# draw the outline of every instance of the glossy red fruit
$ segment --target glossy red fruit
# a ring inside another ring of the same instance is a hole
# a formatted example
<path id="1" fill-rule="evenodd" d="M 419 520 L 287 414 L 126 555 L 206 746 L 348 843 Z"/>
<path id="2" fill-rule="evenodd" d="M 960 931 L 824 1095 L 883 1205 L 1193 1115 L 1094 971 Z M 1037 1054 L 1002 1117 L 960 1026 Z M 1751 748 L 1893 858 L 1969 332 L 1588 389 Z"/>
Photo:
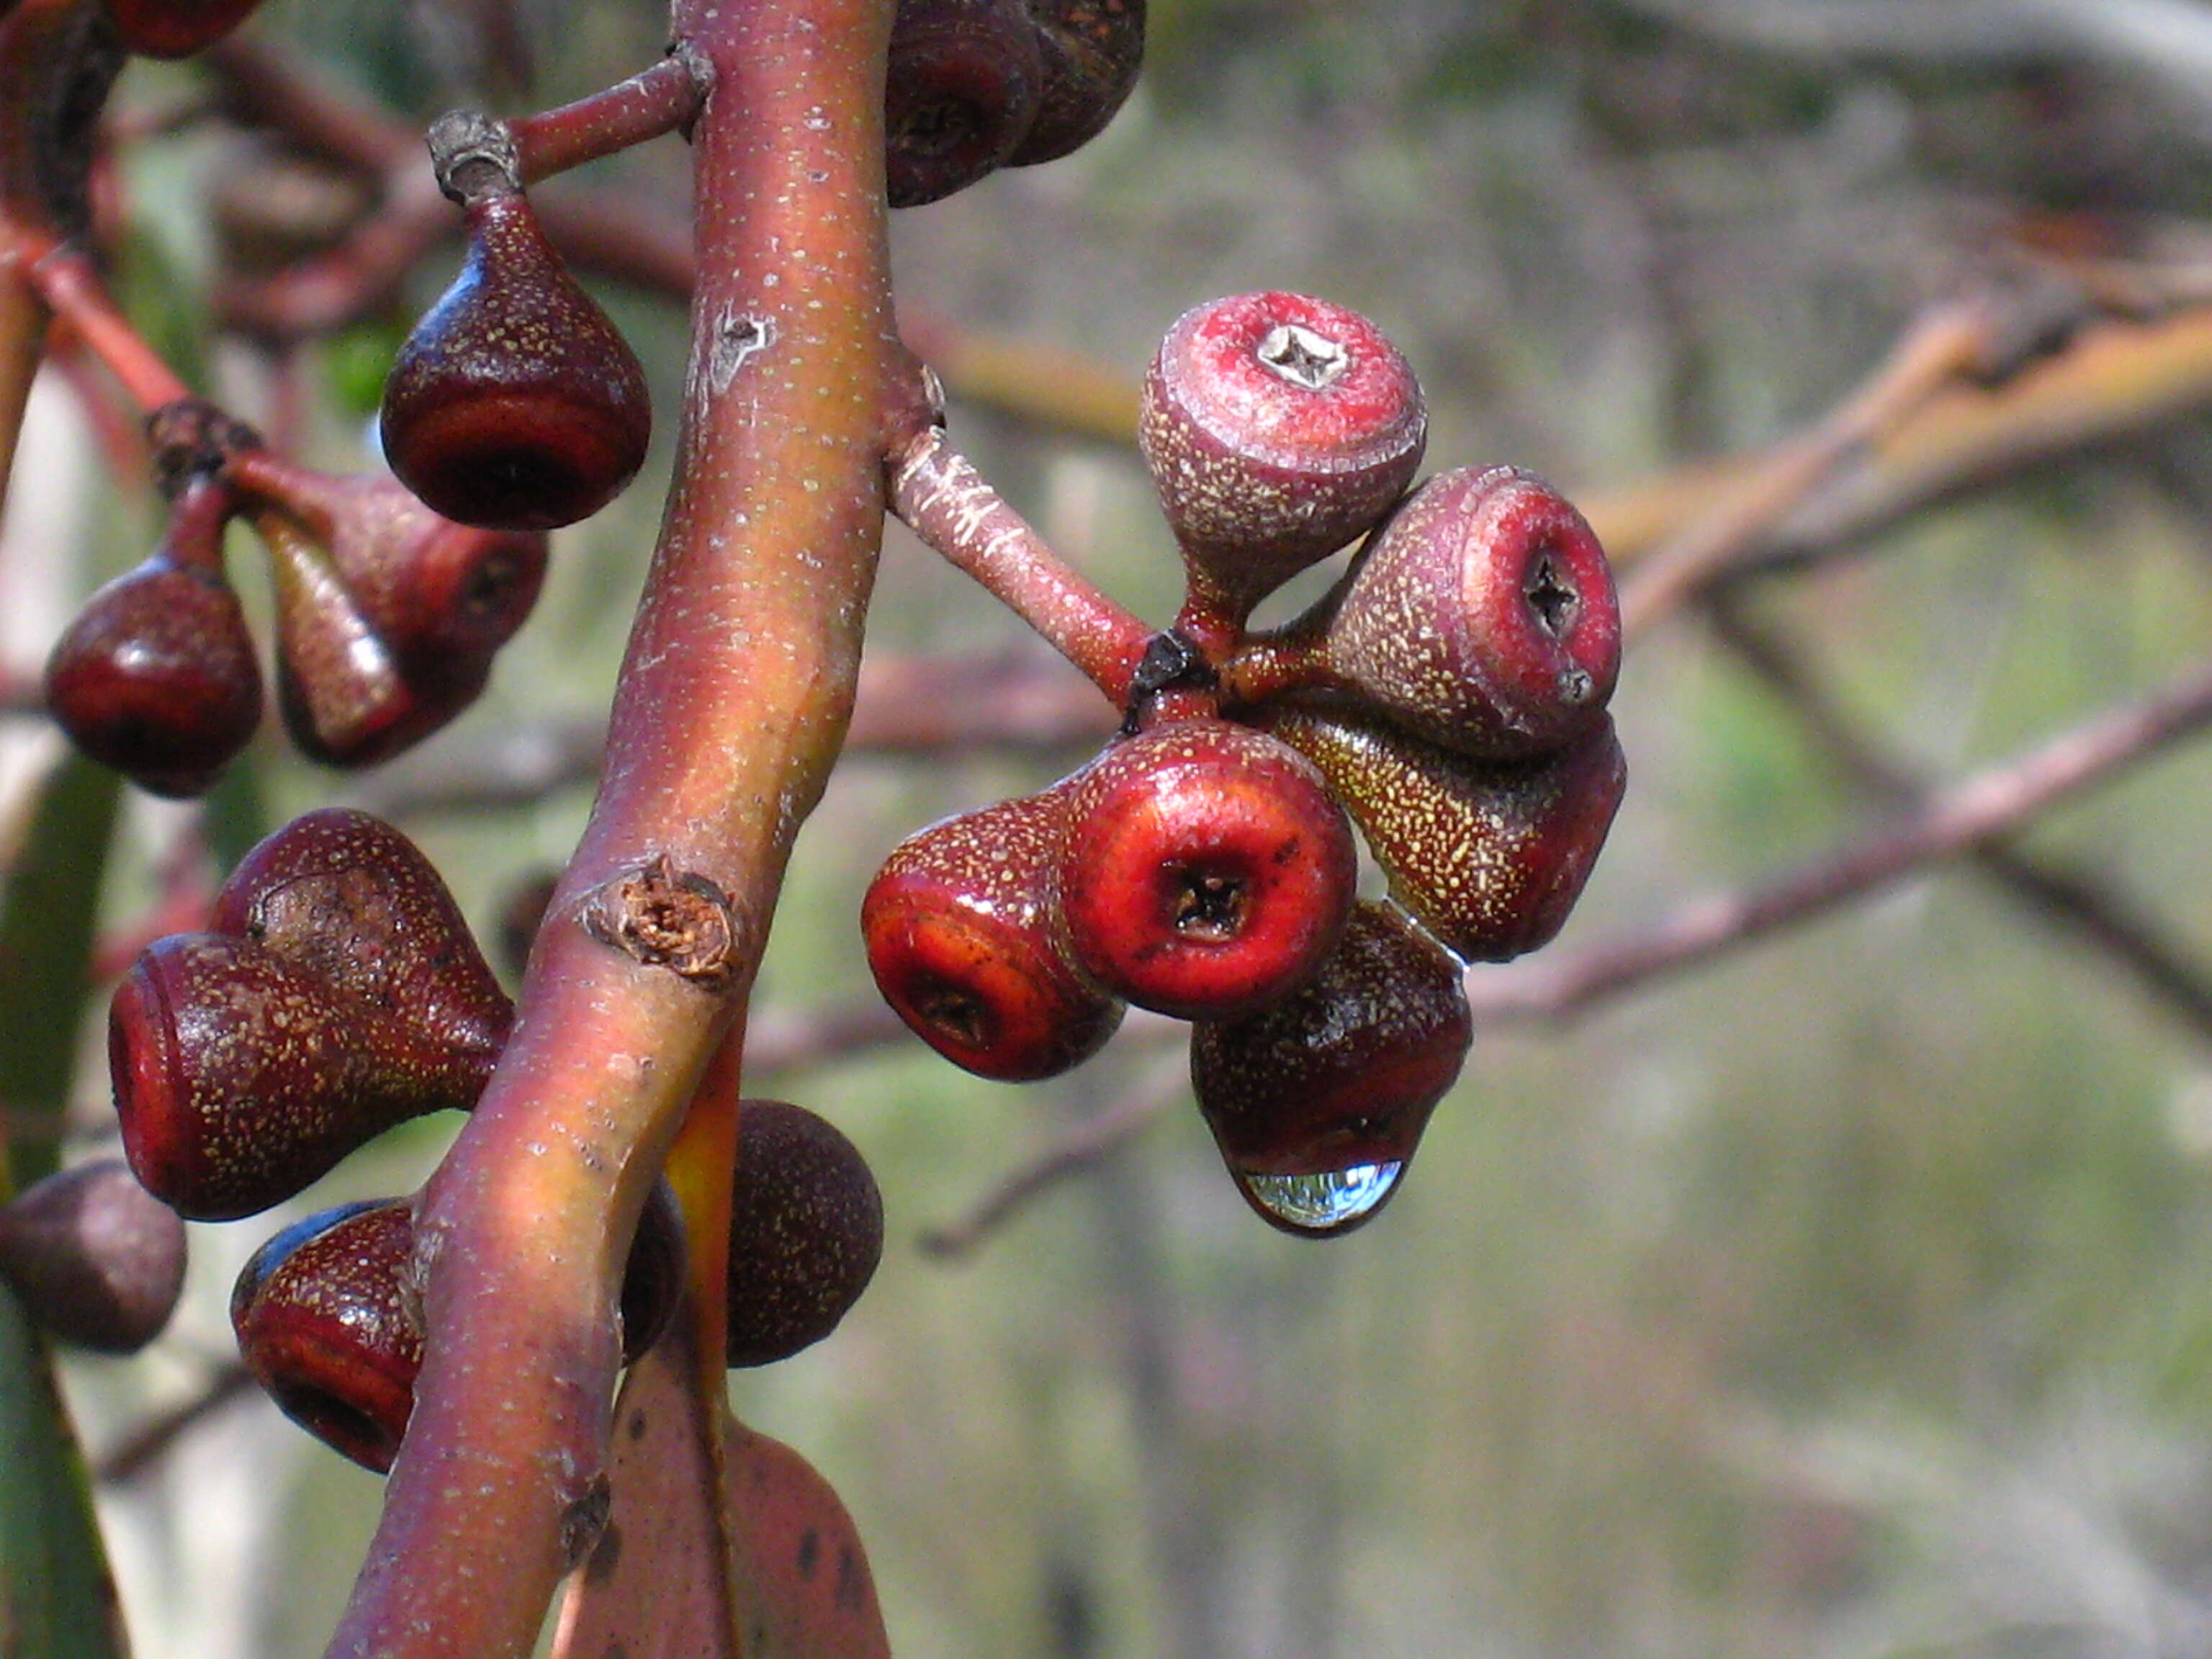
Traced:
<path id="1" fill-rule="evenodd" d="M 349 1460 L 380 1474 L 389 1470 L 407 1429 L 423 1351 L 416 1298 L 408 1290 L 415 1252 L 410 1199 L 401 1198 L 349 1204 L 317 1213 L 274 1235 L 249 1259 L 234 1287 L 229 1312 L 241 1356 L 252 1374 L 287 1416 Z"/>
<path id="2" fill-rule="evenodd" d="M 1170 525 L 1183 549 L 1194 599 L 1240 622 L 1258 599 L 1310 564 L 1370 531 L 1401 497 L 1417 471 L 1425 445 L 1425 410 L 1418 382 L 1406 360 L 1372 323 L 1350 309 L 1297 294 L 1267 291 L 1218 300 L 1189 310 L 1170 327 L 1146 375 L 1140 405 L 1139 442 Z"/>
<path id="3" fill-rule="evenodd" d="M 1013 167 L 1054 161 L 1081 147 L 1105 128 L 1133 88 L 1142 62 L 1146 10 L 1145 0 L 1029 0 L 1028 11 L 1036 28 L 1043 67 L 1042 94 L 1035 121 L 1006 163 Z"/>
<path id="4" fill-rule="evenodd" d="M 1277 1006 L 1237 1021 L 1194 1025 L 1190 1062 L 1199 1105 L 1239 1192 L 1270 1224 L 1304 1237 L 1336 1237 L 1371 1218 L 1398 1189 L 1432 1109 L 1458 1076 L 1472 1040 L 1472 1020 L 1456 962 L 1393 904 L 1361 902 L 1338 950 L 1305 986 Z"/>
<path id="5" fill-rule="evenodd" d="M 222 539 L 232 502 L 222 485 L 204 480 L 188 485 L 174 507 L 162 544 L 145 562 L 95 592 L 52 650 L 46 671 L 46 697 L 57 721 L 82 750 L 157 794 L 185 797 L 203 793 L 251 739 L 259 722 L 264 696 L 254 645 L 235 594 L 222 573 Z"/>
<path id="6" fill-rule="evenodd" d="M 1482 761 L 1440 748 L 1396 729 L 1378 717 L 1346 708 L 1310 708 L 1291 706 L 1268 711 L 1266 727 L 1316 763 L 1390 878 L 1394 896 L 1462 961 L 1504 961 L 1544 945 L 1564 926 L 1600 854 L 1626 788 L 1626 766 L 1609 716 L 1558 752 L 1522 761 Z"/>
<path id="7" fill-rule="evenodd" d="M 651 432 L 650 396 L 639 360 L 605 313 L 571 276 L 520 191 L 493 187 L 465 202 L 470 239 L 464 267 L 453 285 L 404 342 L 386 384 L 381 431 L 386 459 L 402 481 L 436 512 L 464 523 L 507 530 L 548 530 L 598 512 L 628 484 L 644 459 Z"/>
<path id="8" fill-rule="evenodd" d="M 67 1169 L 30 1187 L 0 1210 L 0 1276 L 14 1289 L 32 1322 L 63 1340 L 100 1352 L 134 1352 L 161 1334 L 179 1300 L 187 1254 L 185 1228 L 176 1214 L 146 1192 L 121 1160 L 103 1158 Z"/>
<path id="9" fill-rule="evenodd" d="M 297 1194 L 359 1146 L 398 1123 L 434 1110 L 471 1107 L 489 1076 L 489 1060 L 334 988 L 248 939 L 183 933 L 157 942 L 143 952 L 117 989 L 110 1008 L 109 1059 L 125 1154 L 146 1188 L 190 1219 L 220 1220 L 251 1215 Z"/>
<path id="10" fill-rule="evenodd" d="M 195 54 L 222 39 L 256 9 L 261 0 L 107 0 L 107 10 L 126 48 L 139 55 L 160 58 L 180 58 Z"/>
<path id="11" fill-rule="evenodd" d="M 884 1226 L 881 1194 L 865 1158 L 846 1136 L 822 1117 L 786 1102 L 746 1099 L 739 1109 L 739 1146 L 732 1200 L 728 1277 L 727 1363 L 733 1367 L 758 1366 L 787 1358 L 829 1335 L 865 1291 L 880 1259 Z"/>
<path id="12" fill-rule="evenodd" d="M 1037 112 L 1044 76 L 1036 34 L 1018 0 L 902 0 L 894 18 L 885 94 L 887 191 L 890 206 L 901 209 L 938 200 L 976 182 L 1005 162 L 1029 131 Z"/>
<path id="13" fill-rule="evenodd" d="M 1083 972 L 1133 1004 L 1185 1018 L 1229 1018 L 1282 999 L 1310 975 L 1339 941 L 1353 903 L 1358 865 L 1350 826 L 1313 764 L 1269 735 L 1219 720 L 1170 721 L 1116 743 L 1070 781 L 1069 826 L 1060 874 L 1061 904 L 1071 953 Z"/>
<path id="14" fill-rule="evenodd" d="M 400 751 L 447 721 L 459 710 L 418 698 L 389 647 L 381 641 L 337 574 L 326 552 L 297 521 L 274 509 L 256 509 L 250 515 L 269 552 L 276 605 L 278 702 L 288 732 L 302 752 L 325 764 L 344 767 L 373 764 Z"/>
<path id="15" fill-rule="evenodd" d="M 942 820 L 909 836 L 889 855 L 863 899 L 861 925 L 870 966 L 883 996 L 911 1029 L 951 1061 L 981 1076 L 1012 1083 L 1056 1075 L 1095 1054 L 1120 1024 L 1125 1006 L 1077 971 L 1060 936 L 1057 890 L 1067 820 L 1068 792 L 1060 787 Z"/>
<path id="16" fill-rule="evenodd" d="M 313 1214 L 273 1236 L 251 1256 L 234 1285 L 229 1311 L 240 1353 L 250 1371 L 287 1416 L 353 1462 L 380 1473 L 389 1471 L 410 1422 L 423 1352 L 412 1196 L 349 1203 Z M 619 1304 L 626 1364 L 656 1341 L 681 1297 L 684 1253 L 681 1221 L 665 1182 L 659 1182 L 649 1197 L 628 1265 Z"/>
<path id="17" fill-rule="evenodd" d="M 1468 754 L 1515 758 L 1559 748 L 1595 725 L 1613 690 L 1620 658 L 1620 613 L 1608 566 L 1596 538 L 1581 515 L 1546 483 L 1515 468 L 1447 471 L 1426 481 L 1363 552 L 1328 624 L 1325 651 L 1337 681 L 1429 739 Z"/>
<path id="18" fill-rule="evenodd" d="M 355 808 L 324 808 L 299 817 L 263 840 L 237 866 L 219 891 L 210 914 L 210 931 L 251 940 L 340 993 L 359 999 L 489 1067 L 504 1046 L 513 1018 L 513 1006 L 477 947 L 457 902 L 428 859 L 401 831 Z"/>

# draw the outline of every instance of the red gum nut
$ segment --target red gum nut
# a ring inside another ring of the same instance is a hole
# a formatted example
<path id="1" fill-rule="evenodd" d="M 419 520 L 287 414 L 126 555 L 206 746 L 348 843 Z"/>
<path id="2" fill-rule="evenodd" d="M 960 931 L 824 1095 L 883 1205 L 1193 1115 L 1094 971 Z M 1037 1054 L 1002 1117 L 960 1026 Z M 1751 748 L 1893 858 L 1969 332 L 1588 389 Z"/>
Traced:
<path id="1" fill-rule="evenodd" d="M 1066 824 L 1066 795 L 1064 789 L 1015 799 L 935 823 L 907 838 L 887 859 L 864 898 L 860 920 L 870 965 L 884 998 L 915 1031 L 949 1060 L 977 1075 L 1008 1082 L 1033 1080 L 1062 1073 L 1096 1052 L 1120 1024 L 1124 1005 L 1076 971 L 1060 939 L 1054 890 Z"/>
<path id="2" fill-rule="evenodd" d="M 1549 942 L 1565 924 L 1595 865 L 1626 789 L 1626 767 L 1610 717 L 1558 754 L 1518 762 L 1482 762 L 1425 743 L 1372 716 L 1333 708 L 1325 714 L 1288 707 L 1271 712 L 1267 727 L 1316 763 L 1359 828 L 1398 900 L 1463 961 L 1505 961 Z"/>
<path id="3" fill-rule="evenodd" d="M 348 1205 L 309 1217 L 271 1237 L 250 1258 L 234 1287 L 229 1310 L 241 1358 L 285 1415 L 350 1460 L 380 1474 L 389 1470 L 410 1418 L 424 1345 L 404 1287 L 414 1254 L 410 1200 L 393 1199 Z"/>
<path id="4" fill-rule="evenodd" d="M 187 796 L 201 794 L 251 739 L 259 722 L 264 693 L 254 648 L 238 599 L 221 573 L 172 562 L 158 555 L 96 592 L 54 648 L 46 668 L 46 698 L 56 719 L 80 750 L 159 795 Z"/>
<path id="5" fill-rule="evenodd" d="M 143 952 L 116 991 L 110 1010 L 109 1057 L 125 1155 L 145 1188 L 189 1219 L 222 1220 L 253 1214 L 302 1190 L 354 1150 L 394 1125 L 436 1109 L 471 1108 L 489 1076 L 491 1056 L 453 1046 L 328 985 L 249 939 L 189 933 L 161 940 Z"/>
<path id="6" fill-rule="evenodd" d="M 1411 1158 L 1431 1110 L 1458 1077 L 1472 1040 L 1472 1018 L 1455 961 L 1393 905 L 1362 901 L 1338 949 L 1310 982 L 1280 1003 L 1241 1020 L 1196 1024 L 1191 1049 L 1192 1079 L 1201 1110 L 1229 1168 L 1245 1175 L 1311 1175 Z"/>
<path id="7" fill-rule="evenodd" d="M 460 275 L 404 343 L 386 384 L 381 429 L 386 459 L 403 482 L 437 512 L 464 523 L 513 530 L 550 530 L 595 514 L 626 486 L 644 460 L 652 428 L 649 392 L 640 362 L 611 320 L 568 272 L 520 191 L 492 190 L 468 202 L 469 250 Z"/>
<path id="8" fill-rule="evenodd" d="M 331 568 L 367 625 L 404 666 L 411 683 L 480 690 L 495 654 L 527 619 L 542 586 L 550 548 L 545 532 L 483 528 L 458 522 L 433 511 L 391 474 L 334 475 L 294 465 L 262 450 L 234 460 L 229 477 L 238 490 L 288 514 L 327 550 Z"/>
<path id="9" fill-rule="evenodd" d="M 1425 412 L 1418 382 L 1407 362 L 1371 322 L 1352 310 L 1297 294 L 1271 292 L 1221 299 L 1188 311 L 1170 327 L 1145 379 L 1139 440 L 1168 520 L 1183 548 L 1195 598 L 1220 605 L 1239 621 L 1256 601 L 1290 577 L 1370 530 L 1410 485 L 1425 447 Z"/>
<path id="10" fill-rule="evenodd" d="M 740 1104 L 738 1157 L 733 1184 L 728 1264 L 726 1359 L 730 1367 L 751 1367 L 778 1362 L 829 1336 L 860 1297 L 881 1259 L 884 1218 L 880 1191 L 862 1153 L 835 1125 L 800 1107 L 778 1101 L 747 1099 Z"/>
<path id="11" fill-rule="evenodd" d="M 1058 159 L 1082 146 L 1104 129 L 1133 88 L 1142 62 L 1146 9 L 1144 0 L 1027 0 L 1043 64 L 1042 95 L 1036 119 L 1006 164 L 1024 167 Z"/>
<path id="12" fill-rule="evenodd" d="M 1555 750 L 1594 724 L 1614 690 L 1620 655 L 1620 618 L 1609 570 L 1598 541 L 1580 514 L 1543 481 L 1515 468 L 1440 473 L 1419 488 L 1363 551 L 1328 628 L 1326 649 L 1333 678 L 1430 740 L 1465 753 L 1504 758 Z"/>
<path id="13" fill-rule="evenodd" d="M 1358 860 L 1349 824 L 1314 765 L 1274 738 L 1224 720 L 1194 719 L 1167 723 L 1113 745 L 1073 780 L 1068 836 L 1059 882 L 1067 938 L 1078 966 L 1111 991 L 1141 1006 L 1183 1018 L 1227 1018 L 1283 998 L 1310 975 L 1338 942 L 1353 904 Z"/>
<path id="14" fill-rule="evenodd" d="M 211 932 L 250 939 L 333 989 L 404 1020 L 436 1041 L 490 1064 L 504 1045 L 512 1021 L 512 1004 L 474 943 L 460 909 L 432 864 L 401 831 L 372 815 L 355 809 L 324 808 L 304 815 L 264 838 L 235 867 L 216 896 L 208 924 Z"/>

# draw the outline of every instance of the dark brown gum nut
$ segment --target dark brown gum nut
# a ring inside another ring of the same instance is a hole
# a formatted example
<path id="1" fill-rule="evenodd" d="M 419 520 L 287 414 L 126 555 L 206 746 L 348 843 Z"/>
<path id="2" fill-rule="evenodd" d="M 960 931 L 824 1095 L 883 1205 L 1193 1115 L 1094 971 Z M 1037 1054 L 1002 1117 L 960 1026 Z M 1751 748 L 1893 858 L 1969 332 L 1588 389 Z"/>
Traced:
<path id="1" fill-rule="evenodd" d="M 887 198 L 893 209 L 921 205 L 967 188 L 1003 164 L 1030 129 L 1042 94 L 1044 74 L 1036 32 L 1018 0 L 902 0 L 894 17 L 885 96 Z"/>
<path id="2" fill-rule="evenodd" d="M 357 809 L 325 807 L 304 815 L 272 833 L 247 854 L 220 889 L 210 916 L 210 931 L 251 940 L 331 988 L 414 1027 L 428 1038 L 489 1066 L 504 1046 L 513 1019 L 513 1005 L 477 945 L 457 902 L 428 858 L 396 827 Z"/>
<path id="3" fill-rule="evenodd" d="M 1324 711 L 1288 707 L 1268 711 L 1265 726 L 1315 762 L 1362 832 L 1376 862 L 1389 874 L 1394 896 L 1450 951 L 1465 961 L 1503 962 L 1548 943 L 1564 925 L 1595 864 L 1625 792 L 1627 768 L 1609 715 L 1560 751 L 1524 761 L 1480 761 L 1420 740 L 1370 714 L 1338 707 Z"/>
<path id="4" fill-rule="evenodd" d="M 1425 483 L 1363 551 L 1329 624 L 1326 648 L 1331 673 L 1343 685 L 1431 740 L 1472 755 L 1518 758 L 1559 748 L 1595 725 L 1615 687 L 1621 650 L 1620 613 L 1608 564 L 1586 520 L 1556 491 L 1530 473 L 1503 467 L 1442 473 Z"/>
<path id="5" fill-rule="evenodd" d="M 160 940 L 143 953 L 118 988 L 110 1007 L 109 1063 L 125 1155 L 144 1187 L 188 1219 L 225 1220 L 252 1214 L 298 1194 L 355 1150 L 396 1124 L 437 1109 L 471 1108 L 489 1079 L 491 1060 L 480 1051 L 458 1048 L 333 988 L 247 939 L 185 933 Z"/>
<path id="6" fill-rule="evenodd" d="M 1107 126 L 1134 87 L 1142 64 L 1146 23 L 1146 0 L 1029 0 L 1028 12 L 1036 28 L 1042 65 L 1042 94 L 1036 116 L 1024 140 L 1006 160 L 1009 166 L 1035 165 L 1060 158 L 1088 143 Z"/>
<path id="7" fill-rule="evenodd" d="M 1425 410 L 1418 382 L 1405 358 L 1370 321 L 1348 308 L 1295 293 L 1267 292 L 1219 299 L 1188 311 L 1170 327 L 1146 377 L 1140 404 L 1139 443 L 1168 521 L 1183 550 L 1194 601 L 1240 622 L 1259 599 L 1298 572 L 1366 532 L 1389 512 L 1412 482 L 1425 447 Z"/>
<path id="8" fill-rule="evenodd" d="M 137 55 L 165 59 L 182 58 L 198 53 L 227 35 L 257 9 L 261 0 L 107 0 L 107 11 L 125 47 Z"/>
<path id="9" fill-rule="evenodd" d="M 609 318 L 569 273 L 520 191 L 491 188 L 465 203 L 470 241 L 463 268 L 453 285 L 404 342 L 386 382 L 380 422 L 386 459 L 400 479 L 437 513 L 465 524 L 515 531 L 549 530 L 597 513 L 629 483 L 644 459 L 652 430 L 649 393 L 639 360 Z"/>
<path id="10" fill-rule="evenodd" d="M 62 1340 L 99 1352 L 132 1353 L 154 1340 L 165 1327 L 179 1298 L 187 1253 L 185 1227 L 176 1213 L 145 1191 L 122 1161 L 106 1158 L 72 1167 L 41 1180 L 0 1210 L 0 1277 L 14 1288 L 33 1322 Z"/>
<path id="11" fill-rule="evenodd" d="M 1066 954 L 1059 924 L 1057 881 L 1066 826 L 1067 792 L 1061 787 L 944 819 L 908 836 L 888 857 L 863 898 L 861 925 L 869 964 L 883 997 L 909 1027 L 949 1060 L 977 1075 L 1006 1082 L 1030 1081 L 1063 1073 L 1097 1051 L 1120 1024 L 1126 1006 L 1079 972 Z"/>
<path id="12" fill-rule="evenodd" d="M 881 1194 L 865 1158 L 846 1136 L 818 1115 L 784 1102 L 747 1099 L 740 1103 L 738 1152 L 732 1197 L 728 1274 L 727 1363 L 733 1367 L 753 1367 L 785 1359 L 829 1335 L 865 1291 L 880 1259 L 884 1224 Z"/>
<path id="13" fill-rule="evenodd" d="M 1336 952 L 1303 988 L 1273 1007 L 1237 1021 L 1194 1025 L 1190 1064 L 1199 1106 L 1242 1195 L 1272 1225 L 1306 1236 L 1336 1236 L 1370 1218 L 1396 1191 L 1433 1109 L 1457 1078 L 1472 1041 L 1472 1020 L 1457 963 L 1395 904 L 1362 901 Z"/>
<path id="14" fill-rule="evenodd" d="M 174 507 L 161 547 L 144 562 L 94 593 L 49 656 L 44 684 L 46 701 L 58 724 L 82 751 L 158 795 L 188 796 L 202 793 L 250 741 L 259 723 L 264 696 L 253 641 L 222 563 L 222 536 L 230 510 L 226 491 L 205 481 L 188 485 Z"/>
<path id="15" fill-rule="evenodd" d="M 236 458 L 225 475 L 242 495 L 289 516 L 326 555 L 330 568 L 363 622 L 394 659 L 410 686 L 480 690 L 495 653 L 526 621 L 542 587 L 550 546 L 545 532 L 485 529 L 462 524 L 434 512 L 392 474 L 333 475 L 289 463 L 263 449 Z"/>
<path id="16" fill-rule="evenodd" d="M 641 1215 L 627 1262 L 618 1305 L 623 1363 L 630 1364 L 649 1350 L 666 1330 L 683 1297 L 689 1252 L 680 1207 L 668 1182 L 664 1178 L 654 1182 Z"/>
<path id="17" fill-rule="evenodd" d="M 242 1360 L 285 1416 L 350 1461 L 380 1474 L 390 1470 L 410 1421 L 423 1350 L 415 1288 L 411 1200 L 395 1199 L 349 1204 L 312 1216 L 273 1236 L 249 1259 L 234 1287 L 229 1311 Z"/>
<path id="18" fill-rule="evenodd" d="M 1112 745 L 1071 781 L 1069 826 L 1058 885 L 1070 954 L 1084 973 L 1133 1004 L 1183 1018 L 1229 1018 L 1282 999 L 1310 976 L 1335 946 L 1352 909 L 1358 860 L 1350 825 L 1312 763 L 1267 734 L 1212 718 L 1167 721 Z"/>

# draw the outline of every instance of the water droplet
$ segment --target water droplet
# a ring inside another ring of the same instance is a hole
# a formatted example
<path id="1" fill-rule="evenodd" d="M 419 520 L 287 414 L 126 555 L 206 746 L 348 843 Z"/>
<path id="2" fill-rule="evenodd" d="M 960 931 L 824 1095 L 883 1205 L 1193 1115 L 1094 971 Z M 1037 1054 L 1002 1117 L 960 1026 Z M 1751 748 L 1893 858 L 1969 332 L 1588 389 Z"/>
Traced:
<path id="1" fill-rule="evenodd" d="M 1265 1174 L 1232 1170 L 1232 1174 L 1249 1200 L 1268 1218 L 1285 1230 L 1306 1236 L 1329 1237 L 1346 1231 L 1373 1216 L 1396 1190 L 1405 1166 L 1401 1159 L 1352 1166 L 1339 1170 L 1299 1175 Z"/>

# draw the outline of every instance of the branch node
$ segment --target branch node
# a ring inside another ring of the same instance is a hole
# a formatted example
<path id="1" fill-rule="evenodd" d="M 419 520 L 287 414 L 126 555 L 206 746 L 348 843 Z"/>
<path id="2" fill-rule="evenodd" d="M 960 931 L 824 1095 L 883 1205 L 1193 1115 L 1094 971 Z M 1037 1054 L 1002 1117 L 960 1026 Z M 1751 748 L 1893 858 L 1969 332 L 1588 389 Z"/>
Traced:
<path id="1" fill-rule="evenodd" d="M 591 1558 L 610 1521 L 612 1505 L 612 1490 L 609 1476 L 603 1471 L 593 1479 L 585 1495 L 568 1505 L 561 1517 L 559 1541 L 564 1575 L 581 1565 Z"/>
<path id="2" fill-rule="evenodd" d="M 664 967 L 707 989 L 719 991 L 731 983 L 741 957 L 739 927 L 732 902 L 721 888 L 702 874 L 676 869 L 665 854 L 646 865 L 612 878 L 588 898 L 580 915 L 583 925 L 594 938 L 648 966 Z"/>

